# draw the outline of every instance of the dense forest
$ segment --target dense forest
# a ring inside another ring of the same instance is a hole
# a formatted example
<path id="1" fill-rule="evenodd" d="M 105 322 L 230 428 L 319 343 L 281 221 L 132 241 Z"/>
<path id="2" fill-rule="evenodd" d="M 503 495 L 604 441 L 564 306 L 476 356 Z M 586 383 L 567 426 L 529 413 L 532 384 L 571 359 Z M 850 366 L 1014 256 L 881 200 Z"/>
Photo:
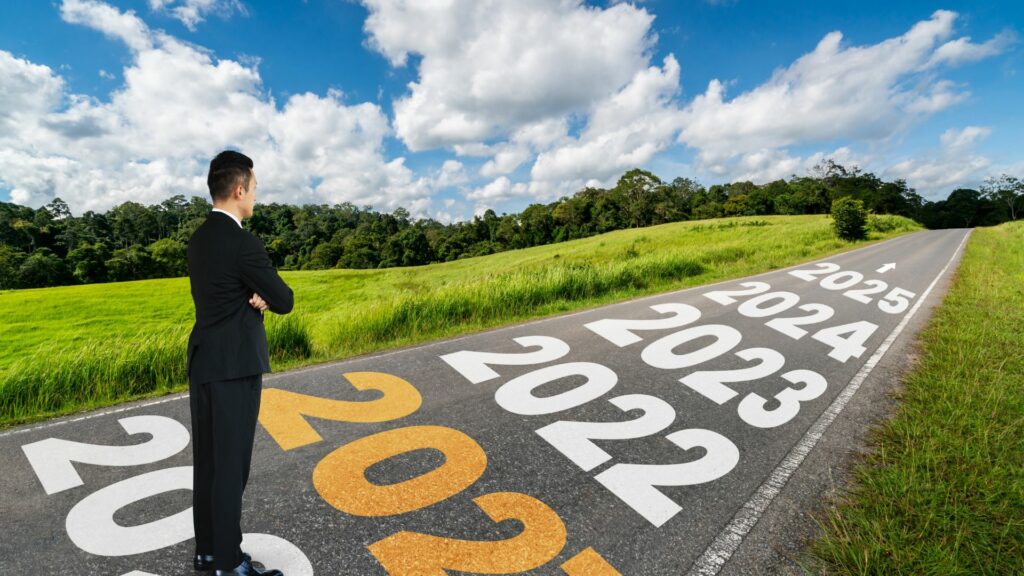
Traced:
<path id="1" fill-rule="evenodd" d="M 1009 174 L 987 180 L 980 190 L 954 189 L 945 201 L 927 202 L 903 181 L 885 182 L 873 174 L 825 160 L 805 175 L 758 185 L 745 181 L 706 187 L 687 177 L 666 182 L 639 168 L 626 172 L 612 189 L 587 188 L 549 204 L 532 204 L 520 213 L 497 215 L 491 209 L 469 221 L 444 224 L 432 219 L 413 219 L 403 207 L 387 214 L 348 203 L 329 205 L 260 204 L 243 225 L 262 239 L 275 265 L 282 270 L 341 268 L 378 268 L 427 264 L 586 237 L 615 230 L 687 220 L 744 215 L 827 214 L 836 198 L 851 197 L 861 200 L 870 212 L 905 215 L 931 228 L 972 227 L 1014 220 L 1024 206 L 1024 183 Z M 38 209 L 0 202 L 0 288 L 21 288 L 186 276 L 186 246 L 192 232 L 203 222 L 213 205 L 203 198 L 177 194 L 154 206 L 127 201 L 103 213 L 89 211 L 76 218 L 60 197 Z"/>

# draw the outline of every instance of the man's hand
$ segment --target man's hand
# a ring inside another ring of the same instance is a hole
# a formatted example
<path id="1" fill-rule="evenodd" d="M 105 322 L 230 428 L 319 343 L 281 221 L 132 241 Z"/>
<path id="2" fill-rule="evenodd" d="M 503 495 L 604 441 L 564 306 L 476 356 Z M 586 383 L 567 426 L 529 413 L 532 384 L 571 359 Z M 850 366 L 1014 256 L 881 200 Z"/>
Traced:
<path id="1" fill-rule="evenodd" d="M 249 300 L 249 304 L 253 307 L 257 309 L 262 312 L 269 308 L 268 307 L 267 303 L 262 299 L 258 293 L 254 293 L 252 297 Z"/>

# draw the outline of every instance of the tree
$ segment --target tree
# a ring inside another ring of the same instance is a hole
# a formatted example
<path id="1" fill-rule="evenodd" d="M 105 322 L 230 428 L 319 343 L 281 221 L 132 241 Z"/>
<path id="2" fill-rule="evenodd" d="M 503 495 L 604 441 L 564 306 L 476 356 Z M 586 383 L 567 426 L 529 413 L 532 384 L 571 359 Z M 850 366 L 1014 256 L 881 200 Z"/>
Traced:
<path id="1" fill-rule="evenodd" d="M 90 283 L 103 282 L 107 280 L 107 271 L 105 261 L 110 258 L 110 251 L 104 241 L 93 243 L 83 243 L 69 253 L 66 259 L 67 264 L 71 270 L 74 277 L 81 283 Z"/>
<path id="2" fill-rule="evenodd" d="M 89 221 L 84 218 L 76 218 L 72 217 L 63 221 L 63 229 L 59 232 L 55 238 L 58 245 L 62 247 L 65 252 L 69 253 L 83 244 L 88 243 L 93 243 L 105 236 L 97 236 L 95 232 L 90 228 Z"/>
<path id="3" fill-rule="evenodd" d="M 127 248 L 114 250 L 112 257 L 105 262 L 109 277 L 113 281 L 124 281 L 144 279 L 152 277 L 154 265 L 152 257 L 147 248 L 138 244 L 134 244 Z"/>
<path id="4" fill-rule="evenodd" d="M 748 205 L 748 194 L 737 194 L 729 197 L 729 198 L 724 204 L 722 208 L 725 216 L 755 215 L 754 209 Z"/>
<path id="5" fill-rule="evenodd" d="M 50 214 L 52 219 L 57 220 L 63 220 L 72 217 L 69 207 L 65 201 L 58 197 L 56 197 L 42 209 L 46 210 Z"/>
<path id="6" fill-rule="evenodd" d="M 866 238 L 867 234 L 866 226 L 867 220 L 867 212 L 861 200 L 857 200 L 850 197 L 842 197 L 833 202 L 831 212 L 834 222 L 835 229 L 839 238 L 846 240 L 857 240 Z"/>
<path id="7" fill-rule="evenodd" d="M 524 237 L 528 246 L 533 246 L 546 244 L 551 242 L 554 223 L 551 210 L 547 205 L 541 204 L 531 204 L 522 212 L 520 220 Z"/>
<path id="8" fill-rule="evenodd" d="M 499 223 L 499 219 L 493 209 L 488 208 L 481 216 L 474 216 L 473 220 L 474 234 L 477 242 L 488 241 L 492 241 L 496 232 Z"/>
<path id="9" fill-rule="evenodd" d="M 563 198 L 553 207 L 552 214 L 553 223 L 564 239 L 568 239 L 581 237 L 584 215 L 581 209 L 581 203 L 569 198 Z"/>
<path id="10" fill-rule="evenodd" d="M 387 240 L 384 247 L 381 266 L 412 266 L 426 264 L 433 260 L 434 256 L 425 232 L 419 226 L 409 226 Z"/>
<path id="11" fill-rule="evenodd" d="M 30 288 L 62 285 L 70 283 L 71 275 L 64 262 L 47 247 L 40 247 L 23 261 L 18 271 L 18 282 L 21 288 Z"/>
<path id="12" fill-rule="evenodd" d="M 680 213 L 683 218 L 690 218 L 692 213 L 695 199 L 706 195 L 706 190 L 696 181 L 689 178 L 677 177 L 665 188 L 673 199 L 678 208 Z"/>
<path id="13" fill-rule="evenodd" d="M 946 207 L 952 214 L 957 226 L 968 227 L 973 227 L 977 225 L 984 215 L 984 204 L 979 191 L 971 189 L 955 189 L 949 196 L 946 201 Z"/>
<path id="14" fill-rule="evenodd" d="M 695 206 L 692 217 L 699 220 L 702 219 L 717 218 L 723 216 L 724 213 L 722 204 L 716 201 L 710 201 Z"/>
<path id="15" fill-rule="evenodd" d="M 380 260 L 380 245 L 374 233 L 369 225 L 361 225 L 345 239 L 344 252 L 337 263 L 338 267 L 361 269 L 376 268 Z"/>
<path id="16" fill-rule="evenodd" d="M 28 255 L 14 247 L 3 244 L 0 244 L 0 289 L 13 289 L 19 287 L 19 270 L 24 261 L 28 258 Z"/>
<path id="17" fill-rule="evenodd" d="M 149 245 L 149 251 L 152 256 L 153 264 L 153 274 L 157 277 L 181 277 L 187 275 L 187 248 L 185 244 L 173 238 L 164 238 Z"/>
<path id="18" fill-rule="evenodd" d="M 1024 207 L 1024 183 L 1016 177 L 1003 173 L 998 178 L 990 177 L 986 179 L 982 189 L 985 198 L 992 202 L 1007 207 L 1011 221 L 1015 221 L 1017 213 Z"/>
<path id="19" fill-rule="evenodd" d="M 789 183 L 793 198 L 791 205 L 796 214 L 824 214 L 830 212 L 830 200 L 828 190 L 822 180 L 808 177 L 795 177 Z"/>
<path id="20" fill-rule="evenodd" d="M 116 207 L 110 211 L 114 245 L 122 248 L 133 245 L 147 245 L 158 238 L 159 232 L 155 209 L 151 210 L 136 202 L 127 201 Z"/>
<path id="21" fill-rule="evenodd" d="M 526 246 L 526 242 L 522 234 L 517 218 L 513 215 L 510 215 L 502 217 L 496 232 L 496 239 L 505 249 L 518 249 Z"/>
<path id="22" fill-rule="evenodd" d="M 621 195 L 624 201 L 623 207 L 626 214 L 626 221 L 630 227 L 640 227 L 647 224 L 651 213 L 650 208 L 652 198 L 656 190 L 662 185 L 662 181 L 652 173 L 639 169 L 634 169 L 627 172 L 619 179 L 614 190 Z"/>
<path id="23" fill-rule="evenodd" d="M 327 269 L 332 268 L 337 264 L 344 252 L 344 247 L 342 243 L 332 240 L 318 243 L 309 254 L 308 258 L 304 262 L 300 264 L 300 269 Z"/>
<path id="24" fill-rule="evenodd" d="M 29 246 L 27 251 L 30 255 L 34 252 L 39 242 L 40 232 L 38 228 L 32 220 L 23 218 L 15 218 L 11 223 L 11 228 L 19 234 L 24 241 L 16 244 L 22 246 Z"/>
<path id="25" fill-rule="evenodd" d="M 437 257 L 443 261 L 449 261 L 456 260 L 469 250 L 472 245 L 476 243 L 474 230 L 473 227 L 464 223 L 456 223 L 451 231 L 441 239 L 437 246 L 436 251 Z"/>
<path id="26" fill-rule="evenodd" d="M 188 220 L 187 212 L 188 208 L 188 203 L 183 195 L 177 194 L 168 199 L 162 201 L 156 209 L 156 215 L 158 234 L 159 238 L 165 238 L 178 235 L 181 225 Z"/>
<path id="27" fill-rule="evenodd" d="M 595 232 L 602 233 L 623 228 L 624 226 L 624 212 L 621 206 L 621 196 L 613 192 L 603 194 L 596 199 L 594 203 L 593 212 Z"/>
<path id="28" fill-rule="evenodd" d="M 746 199 L 745 203 L 751 215 L 770 215 L 775 213 L 774 209 L 773 192 L 776 187 L 772 183 L 764 186 L 757 186 L 746 194 Z"/>

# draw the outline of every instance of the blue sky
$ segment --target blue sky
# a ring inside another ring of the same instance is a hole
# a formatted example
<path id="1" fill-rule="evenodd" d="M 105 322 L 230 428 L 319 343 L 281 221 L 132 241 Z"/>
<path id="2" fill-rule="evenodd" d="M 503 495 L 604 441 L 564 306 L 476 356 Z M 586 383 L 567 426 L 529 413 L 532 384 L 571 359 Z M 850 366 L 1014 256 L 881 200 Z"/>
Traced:
<path id="1" fill-rule="evenodd" d="M 1024 176 L 1023 124 L 1019 101 L 1024 84 L 1021 38 L 1024 10 L 1020 2 L 855 2 L 649 1 L 632 3 L 537 0 L 454 0 L 445 6 L 411 8 L 396 0 L 269 2 L 238 0 L 63 1 L 5 3 L 0 9 L 0 199 L 37 207 L 60 195 L 77 215 L 132 200 L 152 205 L 176 193 L 208 197 L 204 182 L 208 159 L 222 148 L 240 149 L 254 158 L 260 183 L 257 202 L 354 203 L 388 211 L 403 205 L 415 215 L 447 221 L 465 219 L 485 209 L 516 213 L 532 202 L 549 202 L 590 185 L 610 186 L 625 170 L 642 166 L 668 181 L 681 175 L 709 184 L 744 179 L 760 182 L 802 173 L 826 156 L 891 179 L 903 178 L 927 198 L 943 198 L 957 186 L 979 186 L 986 177 L 1004 172 Z"/>

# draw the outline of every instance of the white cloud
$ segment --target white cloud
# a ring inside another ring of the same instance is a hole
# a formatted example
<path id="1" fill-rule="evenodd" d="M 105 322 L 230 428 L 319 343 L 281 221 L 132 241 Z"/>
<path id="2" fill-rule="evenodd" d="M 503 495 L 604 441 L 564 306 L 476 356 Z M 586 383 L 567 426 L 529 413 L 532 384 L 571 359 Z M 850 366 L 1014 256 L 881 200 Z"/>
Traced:
<path id="1" fill-rule="evenodd" d="M 467 193 L 468 201 L 496 203 L 523 195 L 544 202 L 591 185 L 609 186 L 627 169 L 648 164 L 676 142 L 697 150 L 694 166 L 699 174 L 764 181 L 803 172 L 826 156 L 822 153 L 794 157 L 789 148 L 849 141 L 827 155 L 847 164 L 857 160 L 848 142 L 883 143 L 901 135 L 925 119 L 970 97 L 967 88 L 937 75 L 943 67 L 974 61 L 1002 52 L 1016 39 L 1007 32 L 979 45 L 953 35 L 957 13 L 939 10 L 901 35 L 872 45 L 846 46 L 841 32 L 827 33 L 813 50 L 775 73 L 764 83 L 731 99 L 726 97 L 726 82 L 716 79 L 686 106 L 679 105 L 680 66 L 670 53 L 659 66 L 649 63 L 655 37 L 650 13 L 634 4 L 616 4 L 603 10 L 575 0 L 510 2 L 457 0 L 441 3 L 410 3 L 397 0 L 363 0 L 371 12 L 365 26 L 369 46 L 384 55 L 395 66 L 407 66 L 411 55 L 419 56 L 416 81 L 409 84 L 409 93 L 395 101 L 394 129 L 411 150 L 450 146 L 458 155 L 487 157 L 478 174 L 491 180 Z M 517 183 L 513 173 L 530 165 L 529 181 Z M 602 47 L 595 50 L 592 38 L 602 38 Z"/>
<path id="2" fill-rule="evenodd" d="M 61 16 L 66 22 L 84 25 L 102 32 L 109 37 L 123 41 L 134 51 L 146 50 L 152 48 L 152 36 L 147 26 L 135 14 L 131 9 L 122 13 L 114 7 L 104 3 L 92 0 L 64 0 L 61 5 Z"/>
<path id="3" fill-rule="evenodd" d="M 966 100 L 971 95 L 966 90 L 958 92 L 951 81 L 937 81 L 928 87 L 927 91 L 922 91 L 910 100 L 904 110 L 910 114 L 927 115 L 937 112 Z"/>
<path id="4" fill-rule="evenodd" d="M 972 44 L 969 37 L 963 37 L 948 42 L 939 47 L 924 67 L 929 68 L 941 64 L 957 65 L 983 59 L 1003 52 L 1010 46 L 1018 41 L 1016 34 L 1011 31 L 1004 31 L 983 44 Z"/>
<path id="5" fill-rule="evenodd" d="M 577 138 L 568 137 L 566 124 L 549 123 L 545 126 L 532 125 L 518 132 L 509 143 L 474 150 L 483 154 L 495 154 L 494 159 L 485 164 L 481 171 L 484 176 L 499 173 L 504 154 L 517 154 L 512 163 L 517 165 L 536 151 L 537 155 L 531 170 L 531 182 L 514 183 L 504 176 L 472 192 L 466 199 L 488 202 L 492 205 L 511 198 L 528 197 L 536 201 L 551 201 L 574 193 L 587 186 L 611 186 L 624 171 L 642 165 L 670 145 L 679 124 L 679 112 L 672 100 L 679 91 L 679 66 L 674 57 L 670 55 L 665 58 L 661 67 L 653 66 L 639 70 L 625 86 L 602 99 L 585 111 L 587 122 Z M 505 166 L 505 173 L 512 171 Z"/>
<path id="6" fill-rule="evenodd" d="M 537 153 L 549 149 L 558 144 L 569 142 L 568 133 L 568 119 L 563 117 L 545 120 L 524 126 L 516 131 L 508 142 L 492 146 L 482 146 L 480 155 L 493 155 L 492 159 L 486 162 L 480 169 L 480 174 L 485 177 L 492 177 L 498 175 L 511 173 Z M 462 150 L 469 151 L 470 146 Z M 456 147 L 456 151 L 460 151 L 460 147 Z"/>
<path id="7" fill-rule="evenodd" d="M 843 47 L 841 32 L 828 33 L 812 51 L 783 69 L 777 70 L 766 83 L 726 101 L 724 84 L 716 79 L 686 109 L 679 141 L 698 150 L 698 165 L 702 167 L 720 166 L 744 155 L 793 145 L 844 139 L 880 141 L 901 133 L 927 116 L 956 104 L 968 96 L 967 91 L 922 69 L 981 58 L 996 53 L 1005 46 L 1005 41 L 995 39 L 982 45 L 971 44 L 966 38 L 941 43 L 952 35 L 956 13 L 940 10 L 927 20 L 919 22 L 903 35 L 873 45 Z"/>
<path id="8" fill-rule="evenodd" d="M 445 161 L 436 176 L 434 184 L 436 188 L 444 188 L 466 184 L 469 179 L 464 166 L 460 161 L 450 159 Z"/>
<path id="9" fill-rule="evenodd" d="M 940 141 L 944 149 L 953 152 L 957 152 L 971 149 L 975 143 L 988 137 L 991 133 L 991 127 L 967 126 L 961 130 L 949 129 L 944 132 L 940 137 Z"/>
<path id="10" fill-rule="evenodd" d="M 205 20 L 207 14 L 214 13 L 223 17 L 227 17 L 236 11 L 244 15 L 248 13 L 244 4 L 238 0 L 149 0 L 150 8 L 157 11 L 164 11 L 181 21 L 190 31 L 195 31 L 197 25 Z"/>
<path id="11" fill-rule="evenodd" d="M 15 57 L 9 53 L 0 51 L 0 117 L 0 139 L 5 134 L 11 134 L 22 122 L 31 121 L 47 110 L 60 104 L 64 89 L 64 81 L 53 73 L 47 66 L 39 65 Z"/>
<path id="12" fill-rule="evenodd" d="M 733 160 L 719 164 L 705 165 L 704 169 L 717 180 L 730 182 L 745 181 L 761 184 L 780 179 L 788 179 L 794 175 L 800 176 L 806 174 L 823 160 L 830 159 L 841 165 L 848 167 L 856 166 L 863 167 L 870 164 L 873 159 L 869 156 L 856 154 L 849 148 L 844 146 L 836 149 L 829 153 L 815 152 L 805 156 L 794 156 L 784 149 L 767 148 L 745 153 Z"/>
<path id="13" fill-rule="evenodd" d="M 519 196 L 526 196 L 529 192 L 527 186 L 522 183 L 513 184 L 507 177 L 501 176 L 493 181 L 466 194 L 466 199 L 490 205 L 494 205 L 507 199 Z"/>
<path id="14" fill-rule="evenodd" d="M 597 103 L 590 112 L 588 124 L 576 140 L 539 155 L 531 171 L 532 180 L 542 186 L 557 187 L 556 183 L 567 181 L 579 184 L 591 179 L 602 180 L 619 175 L 626 170 L 643 164 L 669 145 L 679 125 L 679 113 L 672 101 L 679 89 L 679 65 L 673 56 L 669 55 L 664 60 L 662 67 L 654 66 L 638 71 L 626 86 Z"/>
<path id="15" fill-rule="evenodd" d="M 136 16 L 95 1 L 65 0 L 61 13 L 68 22 L 89 26 L 126 43 L 132 51 L 132 62 L 123 71 L 124 84 L 111 94 L 108 102 L 68 92 L 62 79 L 46 66 L 37 65 L 0 50 L 0 120 L 7 129 L 0 130 L 0 177 L 16 203 L 37 207 L 60 195 L 77 215 L 87 210 L 103 211 L 128 199 L 152 205 L 178 192 L 208 197 L 205 179 L 209 159 L 221 149 L 234 147 L 253 157 L 260 180 L 259 202 L 370 204 L 382 210 L 406 206 L 414 216 L 429 214 L 434 187 L 459 178 L 457 165 L 443 166 L 438 177 L 417 177 L 402 158 L 385 159 L 381 143 L 390 130 L 386 114 L 374 103 L 346 105 L 336 90 L 322 96 L 310 93 L 292 95 L 280 107 L 263 89 L 258 70 L 228 59 L 216 59 L 207 51 L 150 29 Z"/>
<path id="16" fill-rule="evenodd" d="M 978 187 L 983 180 L 992 161 L 975 151 L 975 145 L 991 133 L 991 127 L 968 126 L 960 130 L 949 129 L 940 136 L 941 149 L 931 154 L 923 154 L 917 158 L 904 160 L 889 167 L 884 173 L 887 177 L 904 179 L 924 197 L 932 200 L 945 199 L 951 190 L 960 187 Z"/>
<path id="17" fill-rule="evenodd" d="M 488 156 L 478 173 L 493 180 L 466 193 L 467 200 L 490 205 L 521 196 L 544 202 L 574 192 L 584 185 L 602 183 L 647 160 L 671 144 L 678 125 L 672 100 L 679 92 L 679 65 L 670 54 L 661 66 L 649 66 L 650 51 L 656 38 L 650 27 L 654 16 L 632 4 L 618 4 L 604 9 L 585 5 L 581 0 L 515 2 L 463 0 L 441 3 L 409 3 L 396 0 L 363 0 L 371 12 L 365 26 L 369 46 L 383 54 L 395 66 L 407 65 L 410 53 L 420 57 L 417 81 L 409 83 L 409 93 L 395 101 L 395 132 L 411 150 L 450 147 L 460 156 Z M 508 176 L 533 160 L 530 182 L 513 182 Z M 570 136 L 570 125 L 581 125 L 579 136 Z"/>
<path id="18" fill-rule="evenodd" d="M 588 107 L 623 86 L 648 60 L 647 52 L 655 38 L 648 32 L 654 16 L 632 5 L 620 4 L 604 9 L 584 5 L 581 0 L 521 0 L 513 3 L 501 0 L 453 0 L 449 2 L 418 3 L 399 0 L 363 0 L 371 12 L 365 24 L 369 46 L 383 54 L 394 66 L 405 66 L 411 53 L 421 56 L 417 80 L 409 84 L 410 93 L 395 102 L 395 126 L 398 136 L 414 151 L 506 137 L 523 126 L 563 116 Z M 512 159 L 496 160 L 495 174 L 511 165 Z"/>

